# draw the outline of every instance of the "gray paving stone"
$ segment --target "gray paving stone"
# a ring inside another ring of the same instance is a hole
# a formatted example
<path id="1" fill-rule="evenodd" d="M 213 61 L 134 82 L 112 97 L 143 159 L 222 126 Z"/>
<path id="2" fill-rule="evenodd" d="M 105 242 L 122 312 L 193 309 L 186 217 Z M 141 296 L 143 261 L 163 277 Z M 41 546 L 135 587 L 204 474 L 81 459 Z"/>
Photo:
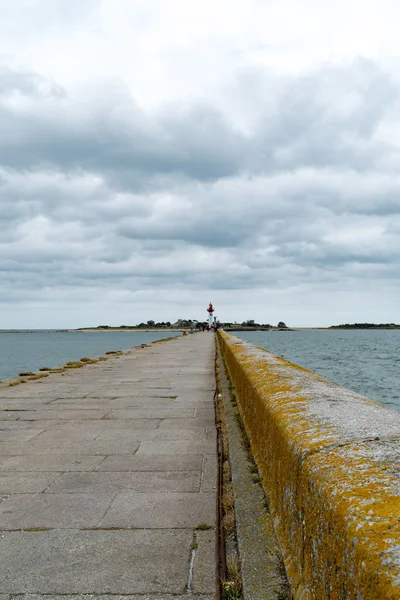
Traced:
<path id="1" fill-rule="evenodd" d="M 0 425 L 0 442 L 5 442 L 12 441 L 10 442 L 28 441 L 37 436 L 41 433 L 42 429 L 23 429 L 19 430 L 15 429 L 11 430 L 2 430 Z"/>
<path id="2" fill-rule="evenodd" d="M 208 440 L 207 428 L 197 428 L 193 430 L 180 430 L 176 424 L 175 429 L 160 429 L 128 430 L 111 430 L 109 429 L 98 434 L 95 441 L 99 443 L 108 442 L 125 442 L 134 441 L 169 440 Z M 176 419 L 174 423 L 178 423 Z"/>
<path id="3" fill-rule="evenodd" d="M 109 386 L 103 390 L 100 389 L 88 394 L 87 397 L 105 397 L 116 398 L 137 396 L 142 397 L 154 397 L 175 395 L 170 388 L 156 388 L 138 387 L 137 384 L 133 384 L 126 387 L 116 386 Z"/>
<path id="4" fill-rule="evenodd" d="M 213 440 L 207 440 L 203 441 L 195 440 L 180 440 L 168 441 L 170 440 L 162 441 L 155 440 L 153 441 L 145 441 L 141 442 L 137 453 L 138 455 L 167 454 L 210 454 L 215 450 L 215 446 Z"/>
<path id="5" fill-rule="evenodd" d="M 0 410 L 0 420 L 8 421 L 6 420 L 14 421 L 18 420 L 20 416 L 20 413 L 18 412 L 12 411 L 8 411 Z"/>
<path id="6" fill-rule="evenodd" d="M 43 426 L 42 423 L 32 422 L 28 421 L 8 420 L 9 421 L 0 420 L 0 428 L 2 431 L 11 430 L 15 430 L 34 429 L 38 429 L 43 430 Z M 47 421 L 46 426 L 47 428 Z"/>
<path id="7" fill-rule="evenodd" d="M 112 498 L 112 494 L 98 494 L 94 495 L 82 494 L 15 494 L 4 499 L 0 506 L 0 529 L 6 530 L 40 528 L 72 529 L 86 527 L 97 527 L 109 505 Z"/>
<path id="8" fill-rule="evenodd" d="M 128 419 L 124 420 L 120 419 L 116 420 L 111 419 L 105 420 L 100 421 L 105 424 L 105 429 L 110 430 L 114 429 L 119 430 L 129 429 L 130 430 L 141 429 L 139 430 L 148 429 L 156 429 L 159 425 L 162 419 L 157 418 L 150 419 L 146 418 L 134 419 Z"/>
<path id="9" fill-rule="evenodd" d="M 164 407 L 156 411 L 150 408 L 118 409 L 110 411 L 105 418 L 110 419 L 147 419 L 156 418 L 161 419 L 172 418 L 177 419 L 194 417 L 196 409 L 192 408 L 193 409 L 166 407 Z"/>
<path id="10" fill-rule="evenodd" d="M 93 428 L 92 427 L 86 428 L 82 427 L 76 428 L 69 427 L 62 430 L 58 428 L 51 429 L 43 432 L 36 439 L 37 443 L 42 443 L 46 442 L 55 443 L 88 442 L 93 441 L 101 432 L 105 426 Z"/>
<path id="11" fill-rule="evenodd" d="M 204 457 L 203 472 L 201 487 L 201 492 L 216 492 L 217 482 L 217 475 L 218 465 L 216 455 L 207 455 Z"/>
<path id="12" fill-rule="evenodd" d="M 160 422 L 160 419 L 154 418 L 156 419 L 141 419 L 119 420 L 118 421 L 106 419 L 94 420 L 80 420 L 76 419 L 60 420 L 50 420 L 34 422 L 22 421 L 12 422 L 18 427 L 28 427 L 33 428 L 38 427 L 48 429 L 55 429 L 71 431 L 79 429 L 92 430 L 100 432 L 106 429 L 119 428 L 139 429 L 156 428 Z"/>
<path id="13" fill-rule="evenodd" d="M 0 493 L 13 494 L 35 493 L 42 492 L 58 477 L 58 473 L 38 473 L 10 472 L 2 471 L 0 474 Z"/>
<path id="14" fill-rule="evenodd" d="M 100 431 L 106 426 L 102 420 L 94 419 L 47 419 L 44 421 L 39 420 L 29 421 L 23 421 L 21 420 L 17 422 L 19 426 L 28 426 L 31 428 L 35 428 L 40 427 L 46 429 L 69 429 L 73 428 L 96 429 Z"/>
<path id="15" fill-rule="evenodd" d="M 191 430 L 199 428 L 207 428 L 211 427 L 215 428 L 215 419 L 197 418 L 191 418 L 187 419 L 180 419 L 178 425 L 176 419 L 163 419 L 160 424 L 159 427 L 160 430 L 167 429 L 176 429 L 178 426 L 180 430 L 186 429 Z"/>
<path id="16" fill-rule="evenodd" d="M 133 408 L 139 408 L 146 404 L 146 400 L 145 398 L 138 396 L 133 396 L 131 397 L 117 398 L 111 401 L 109 405 L 110 409 Z M 153 400 L 150 398 L 146 399 L 149 400 Z"/>
<path id="17" fill-rule="evenodd" d="M 189 551 L 192 536 L 192 532 L 187 530 L 163 531 L 59 531 L 37 532 L 13 532 L 0 537 L 0 589 L 5 592 L 15 594 L 34 592 L 41 594 L 125 594 L 160 594 L 162 598 L 168 593 L 181 594 L 186 585 Z"/>
<path id="18" fill-rule="evenodd" d="M 193 583 L 193 591 L 199 593 L 215 593 L 217 580 L 216 579 L 216 570 L 215 547 L 216 542 L 215 535 L 215 529 L 207 531 L 198 531 L 196 534 L 196 540 L 198 544 L 195 557 Z"/>
<path id="19" fill-rule="evenodd" d="M 0 456 L 10 456 L 48 454 L 62 454 L 66 453 L 68 454 L 77 453 L 78 443 L 71 442 L 67 443 L 45 442 L 40 442 L 31 441 L 27 442 L 8 442 L 10 443 L 0 442 Z"/>
<path id="20" fill-rule="evenodd" d="M 3 457 L 0 460 L 0 471 L 5 471 L 42 472 L 40 471 L 51 472 L 80 471 L 92 471 L 102 463 L 104 456 L 94 456 L 67 454 L 60 455 L 48 454 L 41 454 L 34 456 L 21 456 Z"/>
<path id="21" fill-rule="evenodd" d="M 216 511 L 215 500 L 215 494 L 175 493 L 121 493 L 115 498 L 101 523 L 101 527 L 166 528 L 177 528 L 184 527 L 193 528 L 198 524 L 204 522 L 214 524 Z"/>
<path id="22" fill-rule="evenodd" d="M 33 400 L 29 398 L 25 399 L 9 399 L 0 401 L 0 409 L 6 412 L 21 411 L 32 410 L 47 409 L 49 405 L 48 403 L 41 400 Z"/>
<path id="23" fill-rule="evenodd" d="M 194 399 L 208 403 L 211 405 L 213 404 L 214 390 L 206 390 L 206 391 L 195 388 L 191 389 L 192 388 L 187 388 L 183 389 L 178 386 L 174 387 L 174 394 L 179 398 L 184 397 L 182 398 Z M 213 370 L 213 367 L 210 369 Z"/>
<path id="24" fill-rule="evenodd" d="M 195 414 L 196 418 L 214 419 L 215 421 L 215 412 L 214 407 L 209 407 L 211 408 L 197 408 Z"/>
<path id="25" fill-rule="evenodd" d="M 25 600 L 78 600 L 82 594 L 92 594 L 90 600 L 130 599 L 137 600 L 179 600 L 185 592 L 193 527 L 202 522 L 215 523 L 215 492 L 212 486 L 212 461 L 203 463 L 203 457 L 215 451 L 213 396 L 213 337 L 200 334 L 165 345 L 156 345 L 128 353 L 118 360 L 114 359 L 65 374 L 51 376 L 40 383 L 31 382 L 5 391 L 0 407 L 5 420 L 0 421 L 0 474 L 11 490 L 23 493 L 2 498 L 0 520 L 3 533 L 0 539 L 0 589 L 2 593 L 24 594 Z M 205 573 L 210 570 L 209 580 L 204 580 L 202 593 L 191 596 L 207 600 L 214 597 L 214 575 L 208 558 L 211 554 L 203 543 L 198 548 L 196 560 Z M 55 531 L 11 531 L 49 528 Z M 75 528 L 89 528 L 95 531 L 79 531 Z M 112 532 L 99 528 L 104 528 L 121 528 Z M 45 493 L 28 493 L 38 488 Z"/>
<path id="26" fill-rule="evenodd" d="M 104 400 L 93 398 L 95 399 L 87 399 L 61 399 L 51 402 L 50 407 L 72 410 L 76 409 L 77 410 L 101 410 L 106 408 L 109 409 L 113 402 L 111 399 L 104 399 Z"/>
<path id="27" fill-rule="evenodd" d="M 118 439 L 106 441 L 100 441 L 96 439 L 92 442 L 85 444 L 80 448 L 78 453 L 93 455 L 130 454 L 135 454 L 139 447 L 140 442 L 134 439 Z"/>
<path id="28" fill-rule="evenodd" d="M 101 472 L 79 473 L 67 473 L 60 476 L 47 488 L 46 493 L 87 493 L 91 494 L 112 493 L 127 491 L 142 492 L 156 492 L 162 490 L 168 492 L 198 492 L 200 488 L 201 472 L 186 471 L 158 472 L 139 472 Z M 0 476 L 0 492 L 2 490 Z"/>
<path id="29" fill-rule="evenodd" d="M 102 419 L 108 411 L 107 410 L 85 409 L 70 409 L 72 410 L 57 408 L 53 408 L 55 409 L 31 411 L 26 411 L 19 413 L 19 418 L 22 420 L 29 420 L 33 419 L 38 420 L 48 420 L 77 419 L 81 420 L 84 419 Z"/>
<path id="30" fill-rule="evenodd" d="M 108 456 L 100 465 L 98 471 L 115 471 L 119 472 L 128 471 L 134 472 L 139 471 L 197 471 L 201 472 L 203 460 L 203 455 L 139 455 L 135 454 L 134 456 L 124 455 L 118 455 Z"/>
<path id="31" fill-rule="evenodd" d="M 23 594 L 18 597 L 19 600 L 188 600 L 188 594 L 179 595 L 163 594 L 162 595 L 156 594 L 140 594 L 108 595 L 85 595 L 83 599 L 81 595 L 53 595 Z M 206 594 L 197 594 L 192 592 L 189 597 L 194 600 L 215 600 L 215 594 L 210 595 Z M 9 600 L 9 596 L 5 595 L 0 595 L 0 600 Z"/>

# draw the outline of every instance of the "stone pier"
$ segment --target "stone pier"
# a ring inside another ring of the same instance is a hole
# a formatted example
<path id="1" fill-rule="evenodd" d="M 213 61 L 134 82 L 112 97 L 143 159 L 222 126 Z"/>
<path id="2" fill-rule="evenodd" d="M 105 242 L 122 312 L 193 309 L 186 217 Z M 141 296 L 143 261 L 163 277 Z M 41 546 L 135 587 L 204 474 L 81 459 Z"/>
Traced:
<path id="1" fill-rule="evenodd" d="M 12 387 L 1 386 L 0 394 L 0 600 L 10 600 L 12 595 L 21 594 L 32 600 L 65 600 L 83 594 L 93 595 L 93 599 L 107 596 L 159 600 L 171 597 L 177 600 L 190 594 L 203 600 L 212 600 L 216 591 L 215 531 L 216 521 L 216 434 L 214 412 L 214 336 L 210 333 L 200 333 L 128 351 L 120 357 Z"/>

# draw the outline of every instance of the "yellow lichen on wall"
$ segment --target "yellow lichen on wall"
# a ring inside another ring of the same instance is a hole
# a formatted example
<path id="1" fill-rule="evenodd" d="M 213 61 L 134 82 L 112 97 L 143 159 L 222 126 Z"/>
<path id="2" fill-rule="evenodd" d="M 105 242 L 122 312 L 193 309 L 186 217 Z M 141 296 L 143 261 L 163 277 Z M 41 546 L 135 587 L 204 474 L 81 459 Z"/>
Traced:
<path id="1" fill-rule="evenodd" d="M 400 569 L 398 565 L 400 532 L 400 500 L 397 477 L 382 462 L 366 456 L 363 442 L 341 442 L 337 429 L 329 424 L 311 416 L 308 407 L 309 399 L 299 384 L 298 370 L 304 371 L 306 377 L 323 380 L 312 373 L 276 357 L 266 358 L 265 351 L 251 346 L 224 332 L 218 332 L 221 348 L 234 386 L 240 412 L 249 437 L 253 453 L 262 477 L 262 481 L 273 519 L 275 530 L 284 555 L 285 564 L 296 600 L 336 600 L 351 599 L 373 600 L 400 599 Z"/>

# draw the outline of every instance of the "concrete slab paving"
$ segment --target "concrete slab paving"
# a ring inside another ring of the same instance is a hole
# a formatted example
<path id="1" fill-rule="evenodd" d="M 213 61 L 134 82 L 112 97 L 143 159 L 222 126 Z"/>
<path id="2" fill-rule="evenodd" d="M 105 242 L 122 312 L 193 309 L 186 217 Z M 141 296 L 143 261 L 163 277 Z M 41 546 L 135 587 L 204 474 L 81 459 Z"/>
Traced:
<path id="1" fill-rule="evenodd" d="M 163 419 L 160 423 L 159 428 L 160 430 L 167 429 L 176 429 L 178 426 L 180 430 L 188 429 L 189 430 L 193 430 L 197 428 L 202 428 L 215 427 L 215 419 L 195 418 L 188 419 L 180 419 L 178 425 L 175 419 Z"/>
<path id="2" fill-rule="evenodd" d="M 157 492 L 161 490 L 168 492 L 196 492 L 200 491 L 201 472 L 190 471 L 152 472 L 139 471 L 137 472 L 101 472 L 79 473 L 66 473 L 57 478 L 53 483 L 46 488 L 46 493 L 83 493 L 87 494 L 116 493 L 122 491 L 147 492 Z M 0 472 L 0 493 L 2 490 L 2 481 Z"/>
<path id="3" fill-rule="evenodd" d="M 192 430 L 184 429 L 178 429 L 179 424 L 176 424 L 175 428 L 164 429 L 160 430 L 159 428 L 155 429 L 133 430 L 126 429 L 122 430 L 116 430 L 108 429 L 98 434 L 96 438 L 96 442 L 110 442 L 118 440 L 121 441 L 142 441 L 163 440 L 167 441 L 182 440 L 204 440 L 208 439 L 206 428 L 196 428 Z"/>
<path id="4" fill-rule="evenodd" d="M 9 471 L 16 472 L 20 471 L 33 473 L 42 471 L 49 472 L 63 472 L 86 471 L 92 471 L 98 467 L 106 457 L 104 456 L 95 456 L 67 454 L 60 455 L 48 454 L 43 454 L 35 456 L 23 456 L 1 457 L 5 460 L 0 466 L 0 471 Z"/>
<path id="5" fill-rule="evenodd" d="M 177 595 L 167 594 L 157 595 L 151 594 L 137 594 L 111 595 L 95 595 L 89 594 L 84 596 L 84 600 L 188 600 L 188 594 Z M 54 595 L 24 594 L 20 594 L 17 600 L 82 600 L 82 595 Z M 192 592 L 190 596 L 191 598 L 201 600 L 215 600 L 215 594 L 207 594 L 199 593 L 199 594 Z M 0 600 L 9 600 L 9 595 L 0 595 Z"/>
<path id="6" fill-rule="evenodd" d="M 133 528 L 194 528 L 201 523 L 215 524 L 215 515 L 216 511 L 215 494 L 206 494 L 157 492 L 155 493 L 126 493 L 118 494 L 101 522 L 101 527 L 120 527 L 127 526 Z"/>
<path id="7" fill-rule="evenodd" d="M 6 530 L 40 528 L 66 528 L 70 529 L 94 527 L 98 526 L 112 499 L 113 494 L 98 494 L 90 496 L 83 494 L 13 494 L 3 500 L 0 506 L 0 529 Z"/>
<path id="8" fill-rule="evenodd" d="M 11 441 L 15 442 L 22 441 L 28 441 L 35 437 L 39 435 L 43 431 L 40 429 L 22 429 L 20 430 L 14 429 L 10 430 L 0 430 L 0 442 L 4 442 Z"/>
<path id="9" fill-rule="evenodd" d="M 199 544 L 196 554 L 193 598 L 215 599 L 215 529 L 195 533 L 195 527 L 202 522 L 215 527 L 216 511 L 215 485 L 214 340 L 213 335 L 197 334 L 168 342 L 130 350 L 119 359 L 115 358 L 62 374 L 53 374 L 44 380 L 0 390 L 0 562 L 0 600 L 9 600 L 18 593 L 24 600 L 78 600 L 84 593 L 89 600 L 128 600 L 178 600 L 186 597 L 192 537 L 198 534 Z"/>
<path id="10" fill-rule="evenodd" d="M 201 485 L 201 491 L 206 492 L 216 492 L 217 486 L 217 474 L 218 464 L 216 456 L 214 454 L 210 455 L 205 455 L 204 457 L 202 478 Z"/>
<path id="11" fill-rule="evenodd" d="M 183 593 L 186 584 L 190 544 L 192 540 L 192 532 L 187 530 L 95 531 L 72 531 L 23 532 L 11 532 L 0 538 L 0 556 L 2 568 L 0 574 L 0 589 L 7 593 L 18 594 L 32 592 L 43 594 L 88 594 Z"/>
<path id="12" fill-rule="evenodd" d="M 162 440 L 147 441 L 142 441 L 138 450 L 138 455 L 147 454 L 147 455 L 156 454 L 186 454 L 190 453 L 197 454 L 209 454 L 216 450 L 215 447 L 215 442 L 212 440 L 199 441 L 199 440 Z"/>
<path id="13" fill-rule="evenodd" d="M 176 419 L 187 418 L 191 418 L 195 416 L 195 408 L 187 408 L 168 406 L 156 409 L 150 406 L 144 408 L 122 409 L 116 409 L 109 412 L 105 418 L 108 419 L 131 419 L 156 418 L 161 419 L 172 418 Z"/>
<path id="14" fill-rule="evenodd" d="M 24 420 L 51 420 L 58 419 L 56 420 L 83 419 L 102 419 L 105 415 L 107 411 L 106 410 L 86 409 L 64 409 L 57 407 L 49 408 L 45 410 L 40 409 L 36 411 L 21 411 L 19 414 L 19 419 Z"/>
<path id="15" fill-rule="evenodd" d="M 133 455 L 135 456 L 120 455 L 108 456 L 99 464 L 98 471 L 115 471 L 119 472 L 128 471 L 132 472 L 141 471 L 196 471 L 201 473 L 203 461 L 203 455 L 187 455 Z"/>
<path id="16" fill-rule="evenodd" d="M 35 493 L 42 492 L 58 477 L 58 473 L 16 472 L 8 472 L 4 471 L 0 473 L 0 493 L 13 494 Z"/>
<path id="17" fill-rule="evenodd" d="M 19 419 L 20 414 L 19 412 L 0 410 L 0 420 L 3 421 L 15 421 Z"/>
<path id="18" fill-rule="evenodd" d="M 215 553 L 215 532 L 210 530 L 211 531 L 197 531 L 196 538 L 197 546 L 195 559 L 193 581 L 193 592 L 202 593 L 208 593 L 212 594 L 216 588 Z"/>

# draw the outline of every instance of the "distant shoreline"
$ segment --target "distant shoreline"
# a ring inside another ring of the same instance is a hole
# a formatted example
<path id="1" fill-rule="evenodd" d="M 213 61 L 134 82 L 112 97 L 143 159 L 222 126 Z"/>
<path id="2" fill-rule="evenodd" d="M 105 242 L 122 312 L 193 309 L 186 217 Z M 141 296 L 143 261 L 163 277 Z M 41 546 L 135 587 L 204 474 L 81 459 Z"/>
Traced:
<path id="1" fill-rule="evenodd" d="M 121 328 L 117 327 L 110 327 L 108 328 L 80 328 L 76 329 L 58 330 L 60 331 L 68 333 L 92 332 L 96 333 L 97 332 L 152 332 L 156 333 L 167 332 L 178 332 L 189 329 L 187 328 L 129 328 L 125 327 Z"/>
<path id="2" fill-rule="evenodd" d="M 285 328 L 271 327 L 270 328 L 262 327 L 241 326 L 221 327 L 226 331 L 233 332 L 264 331 L 278 332 L 301 331 L 326 331 L 349 330 L 358 330 L 362 331 L 375 330 L 400 330 L 400 325 L 374 325 L 366 326 L 361 324 L 359 325 L 337 325 L 325 327 L 289 327 Z M 178 332 L 190 329 L 189 327 L 183 328 L 145 328 L 110 327 L 108 328 L 82 328 L 67 330 L 61 330 L 68 333 L 91 332 L 153 332 L 157 333 L 162 332 Z"/>

